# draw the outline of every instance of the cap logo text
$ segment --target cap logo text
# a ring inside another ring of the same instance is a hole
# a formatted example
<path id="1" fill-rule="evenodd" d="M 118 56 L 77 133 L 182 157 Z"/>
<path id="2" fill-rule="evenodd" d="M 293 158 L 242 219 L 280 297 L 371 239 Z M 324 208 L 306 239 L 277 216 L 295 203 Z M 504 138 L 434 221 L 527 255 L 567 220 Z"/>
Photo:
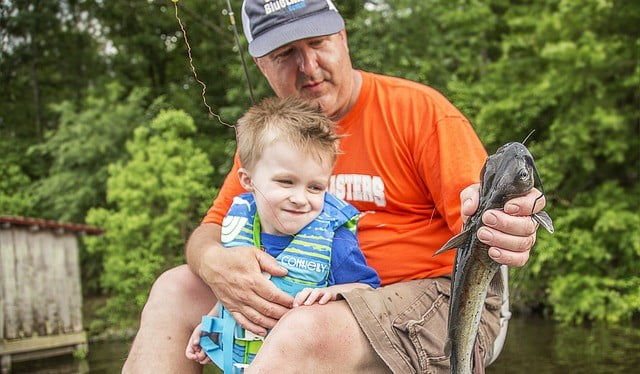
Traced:
<path id="1" fill-rule="evenodd" d="M 305 6 L 305 0 L 266 0 L 264 5 L 265 15 L 268 15 L 274 12 L 285 8 L 290 11 L 296 10 Z"/>

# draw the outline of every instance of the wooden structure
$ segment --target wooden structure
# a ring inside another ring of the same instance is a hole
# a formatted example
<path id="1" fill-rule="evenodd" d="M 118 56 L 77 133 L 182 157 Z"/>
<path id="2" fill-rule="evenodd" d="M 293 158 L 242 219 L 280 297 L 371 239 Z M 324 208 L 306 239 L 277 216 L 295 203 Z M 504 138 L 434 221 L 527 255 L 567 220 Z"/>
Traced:
<path id="1" fill-rule="evenodd" d="M 9 372 L 12 362 L 23 361 L 69 353 L 77 349 L 87 349 L 87 340 L 82 321 L 82 300 L 78 246 L 78 234 L 101 234 L 103 230 L 90 226 L 11 216 L 0 216 L 0 353 L 3 372 Z"/>

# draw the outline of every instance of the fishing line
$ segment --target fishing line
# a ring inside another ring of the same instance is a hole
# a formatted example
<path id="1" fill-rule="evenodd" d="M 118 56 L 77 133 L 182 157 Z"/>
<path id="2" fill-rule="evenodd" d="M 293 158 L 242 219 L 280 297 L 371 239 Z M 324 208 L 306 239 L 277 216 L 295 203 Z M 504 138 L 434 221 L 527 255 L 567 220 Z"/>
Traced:
<path id="1" fill-rule="evenodd" d="M 209 114 L 209 118 L 215 117 L 222 124 L 226 126 L 234 128 L 234 126 L 227 123 L 223 121 L 219 114 L 214 113 L 212 109 L 208 103 L 205 96 L 207 87 L 205 83 L 199 79 L 193 61 L 190 44 L 189 44 L 186 31 L 182 22 L 178 14 L 178 6 L 177 4 L 179 0 L 171 0 L 174 4 L 175 12 L 175 17 L 178 22 L 183 35 L 183 38 L 187 47 L 188 58 L 189 60 L 189 64 L 195 79 L 202 87 L 201 95 L 203 102 L 207 109 Z"/>
<path id="2" fill-rule="evenodd" d="M 243 51 L 238 34 L 238 30 L 237 29 L 233 11 L 229 0 L 227 0 L 228 13 L 234 34 L 234 38 L 240 57 L 242 65 L 249 91 L 251 101 L 254 106 L 256 102 L 254 96 L 251 82 L 249 76 L 247 67 L 245 61 Z"/>
<path id="3" fill-rule="evenodd" d="M 533 214 L 536 205 L 539 200 L 545 195 L 544 191 L 544 187 L 540 176 L 535 165 L 531 165 L 534 173 L 534 182 L 536 179 L 539 184 L 541 190 L 541 194 L 535 200 L 532 209 L 531 214 Z M 537 130 L 533 129 L 525 138 L 522 143 L 524 145 L 535 132 Z"/>
<path id="4" fill-rule="evenodd" d="M 272 216 L 277 222 L 280 226 L 281 233 L 282 232 L 284 232 L 285 228 L 285 227 L 284 223 L 280 220 L 276 214 L 276 210 L 272 204 L 268 204 L 268 207 L 271 212 Z M 265 201 L 269 201 L 266 197 L 266 195 L 261 191 L 252 183 L 253 184 L 251 184 L 255 192 L 253 193 L 257 193 L 262 196 L 262 197 Z"/>
<path id="5" fill-rule="evenodd" d="M 431 224 L 435 215 L 436 211 L 435 205 L 434 208 L 433 207 L 432 211 L 428 224 L 427 222 L 427 227 Z"/>
<path id="6" fill-rule="evenodd" d="M 541 198 L 545 196 L 545 191 L 543 183 L 536 166 L 535 165 L 532 158 L 530 161 L 527 157 L 527 162 L 531 167 L 533 172 L 534 182 L 534 186 L 536 186 L 536 182 L 537 182 L 537 186 L 539 186 L 541 193 L 534 201 L 534 203 L 532 207 L 531 214 L 532 216 L 534 213 L 535 207 L 537 203 Z M 532 134 L 530 133 L 528 137 L 527 138 Z"/>
<path id="7" fill-rule="evenodd" d="M 271 204 L 269 204 L 268 207 L 272 214 L 272 216 L 277 222 L 280 227 L 280 231 L 284 233 L 285 229 L 284 223 L 281 221 L 275 213 L 276 211 L 275 207 Z M 333 240 L 336 241 L 340 241 L 359 244 L 357 239 L 338 238 L 334 237 Z M 266 195 L 261 191 L 253 184 L 252 185 L 254 192 L 260 195 L 266 200 Z M 290 236 L 294 236 L 298 233 L 295 233 Z M 264 221 L 262 218 L 261 220 L 263 223 Z"/>
<path id="8" fill-rule="evenodd" d="M 541 198 L 545 196 L 544 187 L 540 176 L 537 170 L 538 169 L 534 167 L 533 169 L 535 177 L 534 176 L 534 180 L 537 180 L 539 184 L 541 190 L 541 194 L 535 200 L 532 209 L 532 213 L 530 214 L 533 214 L 535 207 L 537 203 Z"/>

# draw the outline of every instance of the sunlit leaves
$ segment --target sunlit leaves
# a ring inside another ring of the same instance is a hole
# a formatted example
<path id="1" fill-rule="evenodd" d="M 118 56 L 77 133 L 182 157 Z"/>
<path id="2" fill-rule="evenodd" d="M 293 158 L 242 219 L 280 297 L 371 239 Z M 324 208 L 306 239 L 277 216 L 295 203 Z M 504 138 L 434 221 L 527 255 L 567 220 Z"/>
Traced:
<path id="1" fill-rule="evenodd" d="M 103 254 L 104 260 L 104 272 L 101 277 L 102 285 L 113 296 L 107 304 L 108 313 L 114 322 L 125 325 L 131 322 L 131 317 L 136 316 L 146 299 L 150 286 L 162 270 L 183 262 L 183 247 L 190 232 L 197 224 L 206 205 L 210 203 L 215 191 L 211 185 L 212 169 L 204 152 L 194 146 L 192 138 L 196 130 L 192 119 L 182 111 L 163 111 L 150 123 L 136 128 L 133 139 L 127 143 L 127 160 L 109 165 L 109 178 L 107 184 L 107 200 L 112 208 L 91 209 L 87 217 L 87 222 L 105 228 L 106 232 L 103 236 L 85 238 L 89 251 Z"/>

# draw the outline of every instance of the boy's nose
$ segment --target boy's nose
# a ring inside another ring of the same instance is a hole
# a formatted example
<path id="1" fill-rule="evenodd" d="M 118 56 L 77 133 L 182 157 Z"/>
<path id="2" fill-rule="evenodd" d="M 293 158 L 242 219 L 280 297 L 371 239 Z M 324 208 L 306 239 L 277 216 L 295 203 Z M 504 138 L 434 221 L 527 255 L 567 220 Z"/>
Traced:
<path id="1" fill-rule="evenodd" d="M 305 196 L 305 192 L 303 188 L 294 188 L 289 197 L 289 200 L 293 203 L 297 205 L 303 205 L 306 199 Z"/>

